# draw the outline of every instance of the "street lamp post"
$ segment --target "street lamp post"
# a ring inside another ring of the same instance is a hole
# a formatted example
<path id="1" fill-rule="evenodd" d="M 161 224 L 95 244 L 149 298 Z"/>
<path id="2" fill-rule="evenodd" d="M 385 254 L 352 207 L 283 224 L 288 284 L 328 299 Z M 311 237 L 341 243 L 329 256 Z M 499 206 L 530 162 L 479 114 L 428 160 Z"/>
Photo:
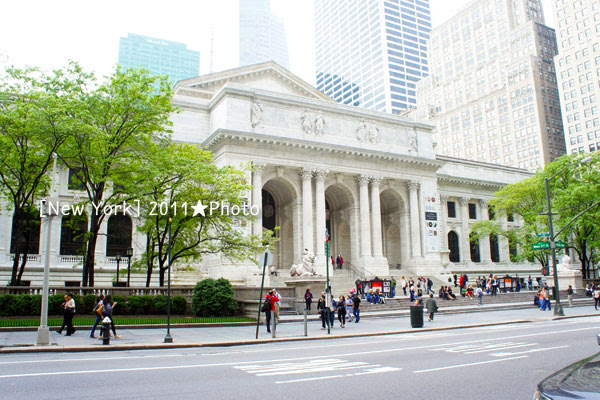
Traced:
<path id="1" fill-rule="evenodd" d="M 133 255 L 133 248 L 131 247 L 126 250 L 126 255 L 128 259 L 128 263 L 127 282 L 127 287 L 130 287 L 130 279 L 131 263 L 131 259 Z"/>
<path id="2" fill-rule="evenodd" d="M 51 198 L 46 201 L 42 207 L 42 214 L 45 214 L 46 218 L 46 229 L 47 233 L 46 242 L 46 250 L 44 266 L 43 287 L 40 321 L 40 325 L 38 328 L 37 345 L 50 345 L 50 337 L 48 323 L 48 310 L 49 288 L 50 251 L 51 249 L 51 233 L 53 216 L 56 215 L 56 211 L 52 211 L 52 207 L 50 207 L 48 203 L 57 204 L 57 199 Z"/>
<path id="3" fill-rule="evenodd" d="M 167 298 L 168 296 L 167 317 L 167 331 L 166 335 L 164 339 L 164 343 L 172 343 L 173 339 L 170 333 L 170 326 L 171 304 L 171 251 L 172 247 L 171 236 L 171 230 L 172 220 L 173 219 L 169 218 L 168 223 L 169 224 L 168 229 L 168 293 Z"/>
<path id="4" fill-rule="evenodd" d="M 331 294 L 331 289 L 329 275 L 329 269 L 330 247 L 330 243 L 328 239 L 328 235 L 326 230 L 325 252 L 326 254 L 326 294 L 327 302 L 326 300 L 327 310 L 327 314 L 326 319 L 328 334 L 330 334 L 330 323 L 331 325 L 330 316 L 330 308 L 332 303 Z"/>
<path id="5" fill-rule="evenodd" d="M 553 275 L 555 298 L 554 316 L 564 316 L 563 308 L 560 302 L 559 285 L 557 269 L 556 248 L 555 238 L 563 231 L 559 231 L 557 235 L 554 234 L 553 223 L 549 186 L 549 182 L 569 167 L 575 164 L 589 163 L 594 158 L 590 157 L 585 158 L 576 162 L 568 164 L 549 178 L 545 178 L 545 184 L 546 198 L 548 210 L 548 220 L 552 261 Z"/>
<path id="6" fill-rule="evenodd" d="M 120 262 L 122 258 L 120 253 L 117 253 L 115 256 L 115 258 L 117 262 L 117 273 L 116 282 L 116 286 L 119 286 L 119 276 Z"/>

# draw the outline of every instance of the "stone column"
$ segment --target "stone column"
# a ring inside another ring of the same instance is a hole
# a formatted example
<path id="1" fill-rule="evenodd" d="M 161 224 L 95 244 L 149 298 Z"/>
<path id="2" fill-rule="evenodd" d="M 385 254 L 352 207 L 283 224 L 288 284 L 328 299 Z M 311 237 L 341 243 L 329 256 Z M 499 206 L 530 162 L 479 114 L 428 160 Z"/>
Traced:
<path id="1" fill-rule="evenodd" d="M 369 181 L 369 177 L 364 175 L 358 176 L 359 188 L 359 196 L 360 218 L 360 241 L 361 257 L 372 257 L 371 248 L 371 240 L 369 208 L 368 185 Z"/>
<path id="2" fill-rule="evenodd" d="M 262 185 L 263 187 L 262 179 L 262 175 L 266 164 L 258 163 L 254 163 L 253 167 L 252 180 L 252 205 L 258 205 L 259 208 L 259 212 L 252 224 L 252 234 L 257 235 L 262 235 Z"/>
<path id="3" fill-rule="evenodd" d="M 509 241 L 505 236 L 499 236 L 498 238 L 499 252 L 500 262 L 506 263 L 510 262 L 510 258 Z M 499 216 L 501 225 L 503 230 L 507 230 L 507 218 L 506 214 L 502 214 Z"/>
<path id="4" fill-rule="evenodd" d="M 470 251 L 469 232 L 470 234 L 469 227 L 468 202 L 467 198 L 461 197 L 463 198 L 459 198 L 459 202 L 461 209 L 461 236 L 460 240 L 461 244 L 461 262 L 470 262 L 471 260 Z"/>
<path id="5" fill-rule="evenodd" d="M 381 177 L 371 177 L 371 206 L 372 240 L 372 249 L 374 257 L 380 257 L 383 255 L 382 248 L 382 237 L 381 220 L 380 197 L 380 187 Z"/>
<path id="6" fill-rule="evenodd" d="M 312 179 L 313 171 L 306 168 L 302 168 L 300 173 L 302 178 L 302 220 L 303 242 L 303 247 L 314 253 L 315 252 L 313 240 L 313 213 L 312 190 Z"/>
<path id="7" fill-rule="evenodd" d="M 447 237 L 448 233 L 447 224 L 447 204 L 448 196 L 440 194 L 439 196 L 440 200 L 440 218 L 439 225 L 438 234 L 440 238 L 440 250 L 444 251 L 448 250 L 448 244 Z"/>
<path id="8" fill-rule="evenodd" d="M 491 257 L 490 240 L 489 236 L 482 236 L 479 241 L 481 256 L 481 261 L 484 263 L 491 263 Z M 483 200 L 479 200 L 480 215 L 480 219 L 486 221 L 484 220 L 489 220 L 489 216 L 488 207 L 487 201 Z"/>
<path id="9" fill-rule="evenodd" d="M 317 170 L 315 173 L 316 182 L 315 189 L 315 199 L 316 239 L 316 249 L 315 254 L 318 256 L 324 256 L 325 252 L 324 245 L 325 240 L 326 220 L 325 192 L 324 181 L 327 171 L 323 170 Z"/>
<path id="10" fill-rule="evenodd" d="M 411 182 L 406 182 L 409 192 L 409 201 L 410 223 L 410 230 L 412 249 L 412 258 L 419 258 L 422 256 L 421 247 L 421 236 L 419 218 L 419 213 L 418 190 L 421 185 L 417 182 Z"/>

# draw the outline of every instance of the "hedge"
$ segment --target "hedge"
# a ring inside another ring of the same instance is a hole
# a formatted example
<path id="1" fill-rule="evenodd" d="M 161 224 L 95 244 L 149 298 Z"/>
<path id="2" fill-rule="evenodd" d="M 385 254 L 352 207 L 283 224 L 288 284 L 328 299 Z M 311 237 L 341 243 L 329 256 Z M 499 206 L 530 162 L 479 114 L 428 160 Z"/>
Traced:
<path id="1" fill-rule="evenodd" d="M 117 304 L 114 310 L 114 315 L 161 315 L 167 313 L 167 296 L 161 295 L 153 296 L 137 296 L 133 295 L 128 298 L 116 295 L 112 297 Z M 39 316 L 41 312 L 41 306 L 42 296 L 38 295 L 20 294 L 22 295 L 5 294 L 0 296 L 0 316 L 4 317 L 15 316 Z M 96 303 L 97 297 L 93 294 L 82 296 L 75 294 L 74 299 L 78 315 L 93 315 L 93 309 Z M 64 298 L 64 294 L 58 294 L 49 296 L 48 310 L 48 315 L 61 315 Z M 184 296 L 174 296 L 171 302 L 171 313 L 174 315 L 185 315 L 187 312 L 187 302 Z"/>
<path id="2" fill-rule="evenodd" d="M 232 285 L 227 279 L 223 278 L 216 280 L 209 278 L 197 283 L 194 289 L 194 293 L 192 297 L 192 309 L 195 316 L 211 316 L 216 317 L 233 315 L 239 310 L 239 305 L 234 298 L 234 291 Z"/>

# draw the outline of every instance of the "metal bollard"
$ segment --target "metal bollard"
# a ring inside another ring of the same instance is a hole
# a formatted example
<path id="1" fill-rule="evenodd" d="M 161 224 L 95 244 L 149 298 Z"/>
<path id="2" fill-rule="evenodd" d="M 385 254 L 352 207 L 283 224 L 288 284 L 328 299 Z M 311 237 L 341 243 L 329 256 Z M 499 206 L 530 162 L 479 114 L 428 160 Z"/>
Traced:
<path id="1" fill-rule="evenodd" d="M 304 336 L 308 336 L 307 331 L 307 310 L 308 309 L 304 308 Z"/>
<path id="2" fill-rule="evenodd" d="M 109 317 L 105 317 L 102 324 L 102 331 L 103 329 L 102 335 L 103 341 L 103 345 L 109 345 L 110 343 L 110 331 L 111 321 Z"/>

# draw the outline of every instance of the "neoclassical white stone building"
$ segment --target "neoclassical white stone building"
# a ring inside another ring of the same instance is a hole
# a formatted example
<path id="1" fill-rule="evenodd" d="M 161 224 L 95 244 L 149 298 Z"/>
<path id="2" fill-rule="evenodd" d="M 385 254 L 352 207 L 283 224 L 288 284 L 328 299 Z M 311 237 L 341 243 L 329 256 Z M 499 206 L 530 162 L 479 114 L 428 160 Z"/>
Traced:
<path id="1" fill-rule="evenodd" d="M 196 143 L 213 152 L 218 165 L 253 166 L 247 175 L 254 189 L 248 195 L 251 204 L 261 204 L 261 216 L 247 227 L 248 232 L 259 233 L 265 228 L 280 227 L 273 262 L 285 276 L 293 263 L 299 263 L 304 249 L 315 252 L 317 272 L 325 274 L 325 237 L 329 234 L 332 255 L 341 254 L 351 275 L 428 275 L 439 278 L 448 272 L 497 273 L 535 271 L 532 265 L 510 263 L 508 241 L 485 238 L 476 243 L 469 241 L 470 225 L 477 220 L 489 218 L 487 202 L 499 188 L 531 175 L 523 170 L 438 156 L 432 138 L 433 126 L 389 114 L 338 104 L 277 64 L 269 62 L 185 80 L 176 84 L 174 102 L 181 111 L 172 117 L 175 141 Z M 232 264 L 218 257 L 212 257 L 197 266 L 195 273 L 175 272 L 175 281 L 186 282 L 204 276 L 224 276 L 239 284 L 256 284 L 257 267 L 251 263 Z M 66 280 L 69 273 L 78 274 L 66 254 L 59 254 L 61 232 L 60 221 L 56 220 L 53 233 L 53 270 Z M 112 279 L 116 262 L 107 247 L 111 234 L 98 245 L 98 269 L 96 280 L 102 282 L 103 270 Z M 5 228 L 0 234 L 0 272 L 5 276 L 10 266 L 10 233 Z M 78 195 L 67 187 L 68 170 L 57 171 L 56 193 L 60 198 L 73 199 Z M 25 279 L 38 280 L 44 245 L 39 247 L 39 255 L 34 255 Z M 143 237 L 133 232 L 134 254 L 140 254 L 145 244 Z M 11 215 L 0 216 L 4 227 L 10 226 Z M 502 223 L 513 224 L 507 217 L 498 215 Z M 41 243 L 46 236 L 42 225 Z"/>

